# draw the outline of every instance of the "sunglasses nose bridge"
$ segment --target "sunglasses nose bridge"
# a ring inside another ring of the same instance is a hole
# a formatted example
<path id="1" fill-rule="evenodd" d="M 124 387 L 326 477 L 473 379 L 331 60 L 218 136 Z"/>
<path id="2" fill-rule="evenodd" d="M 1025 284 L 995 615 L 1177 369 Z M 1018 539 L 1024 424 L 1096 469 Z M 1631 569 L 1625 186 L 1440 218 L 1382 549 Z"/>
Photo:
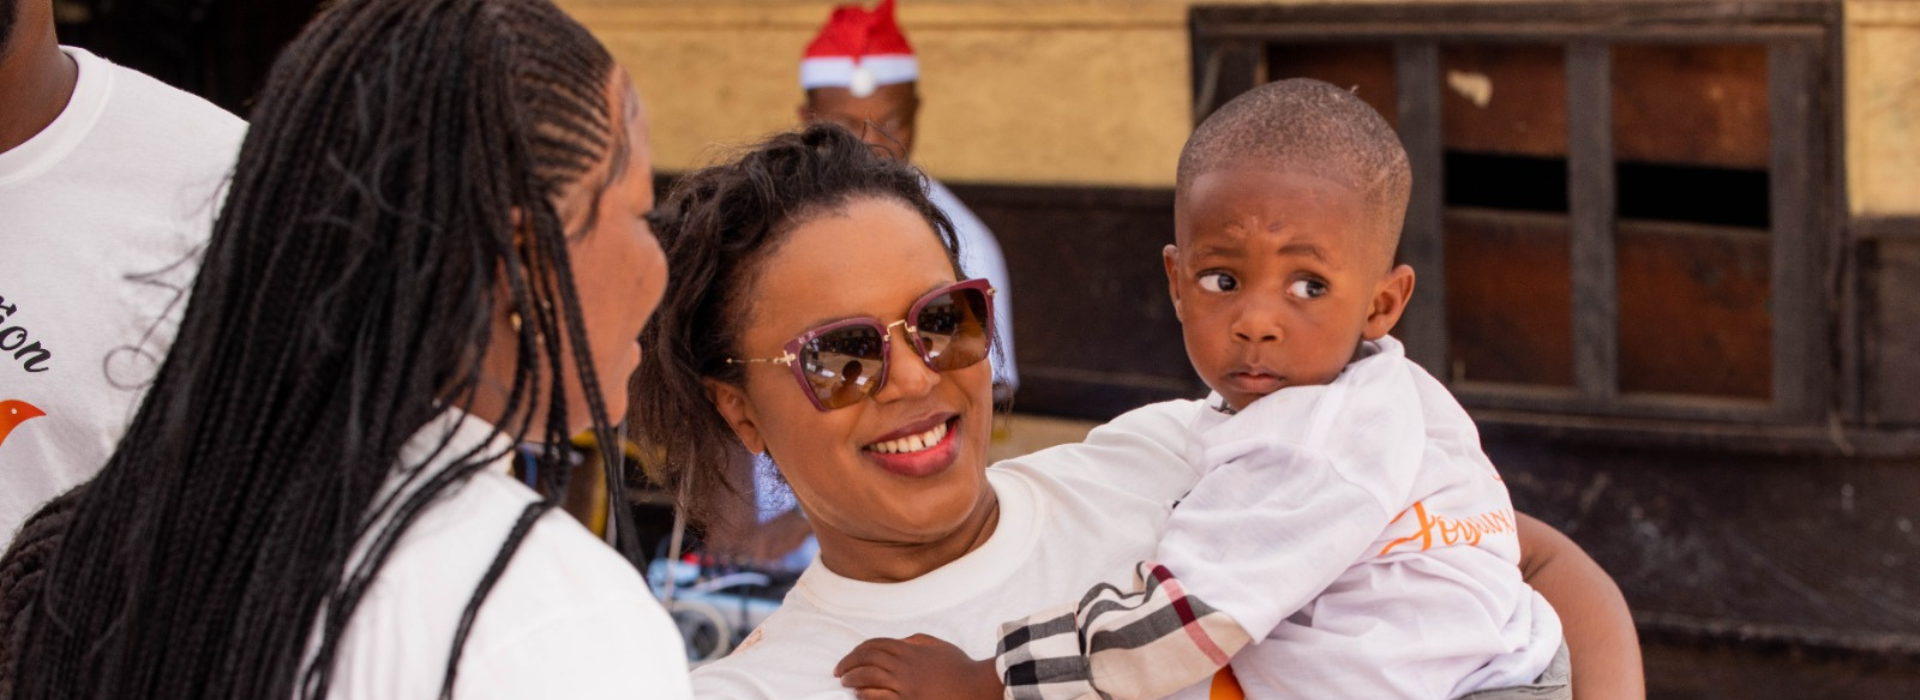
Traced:
<path id="1" fill-rule="evenodd" d="M 921 350 L 914 326 L 904 319 L 887 325 L 883 353 L 886 358 L 881 375 L 869 393 L 873 399 L 884 403 L 901 397 L 922 395 L 940 381 L 940 372 Z M 892 329 L 897 326 L 901 327 L 902 337 L 906 342 L 899 348 L 918 362 L 903 358 L 897 361 L 893 358 Z"/>

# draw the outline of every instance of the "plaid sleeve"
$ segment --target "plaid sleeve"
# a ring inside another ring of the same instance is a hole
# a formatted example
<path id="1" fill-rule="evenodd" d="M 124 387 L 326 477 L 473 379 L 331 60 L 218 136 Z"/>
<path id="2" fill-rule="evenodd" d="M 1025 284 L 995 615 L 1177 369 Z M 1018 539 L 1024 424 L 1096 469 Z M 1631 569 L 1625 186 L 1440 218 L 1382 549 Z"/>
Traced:
<path id="1" fill-rule="evenodd" d="M 1007 700 L 1149 700 L 1164 697 L 1213 675 L 1252 640 L 1232 618 L 1190 595 L 1167 569 L 1152 561 L 1138 564 L 1133 593 L 1105 584 L 1094 587 L 1077 605 L 1066 605 L 1004 624 L 995 665 L 1005 683 Z"/>

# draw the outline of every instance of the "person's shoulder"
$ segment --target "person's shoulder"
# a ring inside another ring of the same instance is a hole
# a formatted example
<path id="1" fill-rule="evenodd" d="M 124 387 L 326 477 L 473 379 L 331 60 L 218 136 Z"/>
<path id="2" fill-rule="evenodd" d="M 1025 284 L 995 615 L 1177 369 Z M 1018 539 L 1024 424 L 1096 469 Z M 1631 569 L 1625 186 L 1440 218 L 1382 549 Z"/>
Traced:
<path id="1" fill-rule="evenodd" d="M 485 470 L 443 493 L 408 528 L 382 572 L 382 579 L 408 579 L 418 594 L 468 590 L 493 563 L 519 519 L 539 502 L 537 496 L 507 475 Z M 511 557 L 488 599 L 488 606 L 556 610 L 570 606 L 632 605 L 657 608 L 638 571 L 601 540 L 593 536 L 563 511 L 551 508 L 537 518 Z"/>
<path id="2" fill-rule="evenodd" d="M 1178 400 L 1151 404 L 1128 412 L 1090 431 L 1083 441 L 1060 445 L 997 463 L 994 468 L 1025 473 L 1047 490 L 1063 489 L 1086 498 L 1106 493 L 1145 498 L 1155 502 L 1169 502 L 1191 487 L 1200 471 L 1188 457 L 1189 430 L 1202 411 L 1209 410 L 1201 400 Z"/>
<path id="3" fill-rule="evenodd" d="M 845 697 L 845 691 L 828 672 L 862 635 L 855 634 L 837 635 L 836 628 L 845 626 L 790 596 L 781 609 L 765 620 L 730 655 L 694 669 L 691 678 L 695 697 L 703 698 L 756 699 L 832 697 Z M 822 639 L 822 635 L 836 638 L 834 644 Z"/>
<path id="4" fill-rule="evenodd" d="M 566 512 L 555 508 L 545 511 L 531 527 L 509 570 L 516 578 L 524 579 L 533 589 L 562 595 L 654 602 L 637 570 L 610 546 L 588 531 Z M 476 475 L 468 487 L 476 498 L 486 500 L 494 520 L 511 512 L 519 512 L 535 503 L 536 497 L 516 481 L 503 474 L 485 472 Z"/>
<path id="5" fill-rule="evenodd" d="M 462 682 L 461 694 L 503 698 L 611 696 L 641 693 L 658 698 L 692 698 L 686 674 L 684 645 L 671 618 L 646 588 L 636 570 L 562 511 L 550 510 L 536 521 L 480 611 L 462 659 Z"/>
<path id="6" fill-rule="evenodd" d="M 573 658 L 560 664 L 577 666 L 582 659 L 596 658 L 623 665 L 677 672 L 684 668 L 683 648 L 671 620 L 634 567 L 562 510 L 550 509 L 538 517 L 507 564 L 481 610 L 466 656 L 476 665 L 501 667 L 485 673 L 499 683 L 514 683 L 520 675 L 507 668 L 521 657 L 563 654 Z M 529 492 L 504 474 L 479 473 L 457 497 L 475 501 L 493 533 L 502 521 L 517 521 L 518 515 L 537 502 Z M 602 669 L 582 668 L 581 676 L 567 682 L 578 688 L 621 687 L 616 679 L 601 677 Z M 490 566 L 504 540 L 468 534 L 488 546 L 479 548 Z M 548 675 L 538 669 L 527 669 L 535 678 Z"/>
<path id="7" fill-rule="evenodd" d="M 143 72 L 96 57 L 102 66 L 112 71 L 116 101 L 124 97 L 123 109 L 139 109 L 153 112 L 152 116 L 182 120 L 182 125 L 192 126 L 197 131 L 236 136 L 244 132 L 248 125 L 241 118 L 199 96 L 172 86 Z"/>
<path id="8" fill-rule="evenodd" d="M 679 673 L 679 691 L 666 697 L 686 697 L 681 643 L 668 616 L 648 592 L 637 571 L 561 511 L 540 514 L 516 549 L 504 556 L 505 566 L 485 597 L 463 648 L 457 694 L 461 697 L 529 697 L 527 690 L 557 684 L 563 697 L 576 690 L 598 695 L 610 689 L 626 689 L 626 672 L 608 671 L 619 665 L 643 667 L 653 674 Z M 499 560 L 513 527 L 539 498 L 504 474 L 486 470 L 439 495 L 406 529 L 355 610 L 337 661 L 336 685 L 365 690 L 348 696 L 437 689 L 454 634 L 489 569 Z M 672 688 L 672 676 L 660 681 Z"/>
<path id="9" fill-rule="evenodd" d="M 184 164 L 204 163 L 222 169 L 230 168 L 247 130 L 246 121 L 201 97 L 172 86 L 144 73 L 75 47 L 62 47 L 79 65 L 84 78 L 90 71 L 108 81 L 109 85 L 101 121 L 95 128 L 103 130 L 106 137 L 121 137 L 112 146 L 125 148 L 132 141 L 140 150 L 130 152 L 138 155 L 156 155 L 174 162 L 176 171 Z"/>

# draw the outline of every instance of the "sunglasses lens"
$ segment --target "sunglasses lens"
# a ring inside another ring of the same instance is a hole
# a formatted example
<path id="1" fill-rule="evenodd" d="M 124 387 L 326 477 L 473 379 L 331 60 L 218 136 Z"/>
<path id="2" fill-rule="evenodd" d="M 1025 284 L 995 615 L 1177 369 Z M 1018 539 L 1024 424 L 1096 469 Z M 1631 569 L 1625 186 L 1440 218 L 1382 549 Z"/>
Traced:
<path id="1" fill-rule="evenodd" d="M 867 326 L 848 326 L 822 334 L 806 344 L 799 355 L 802 372 L 819 403 L 829 409 L 850 406 L 870 393 L 882 374 L 883 360 L 883 338 L 875 328 Z"/>
<path id="2" fill-rule="evenodd" d="M 922 354 L 934 369 L 944 371 L 965 368 L 985 359 L 989 351 L 990 335 L 987 325 L 989 298 L 983 291 L 976 289 L 959 289 L 926 301 L 914 321 L 922 347 Z"/>

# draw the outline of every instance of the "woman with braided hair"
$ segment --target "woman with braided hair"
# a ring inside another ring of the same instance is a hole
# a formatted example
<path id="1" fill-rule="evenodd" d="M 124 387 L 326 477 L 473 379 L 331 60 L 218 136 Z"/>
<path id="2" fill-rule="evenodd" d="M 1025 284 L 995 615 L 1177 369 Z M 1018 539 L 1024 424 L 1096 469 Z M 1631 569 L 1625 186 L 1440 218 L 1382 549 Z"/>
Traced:
<path id="1" fill-rule="evenodd" d="M 627 381 L 640 361 L 637 338 L 666 285 L 665 259 L 645 220 L 654 205 L 642 107 L 629 79 L 591 35 L 545 0 L 342 0 L 323 13 L 280 56 L 260 99 L 173 349 L 126 436 L 99 476 L 60 501 L 14 544 L 40 566 L 0 595 L 0 696 L 14 698 L 687 697 L 683 646 L 629 562 L 505 473 L 516 442 L 545 444 L 538 473 L 565 477 L 567 437 L 589 428 L 613 445 L 609 417 L 625 414 Z M 618 463 L 607 465 L 613 493 L 622 493 Z"/>

